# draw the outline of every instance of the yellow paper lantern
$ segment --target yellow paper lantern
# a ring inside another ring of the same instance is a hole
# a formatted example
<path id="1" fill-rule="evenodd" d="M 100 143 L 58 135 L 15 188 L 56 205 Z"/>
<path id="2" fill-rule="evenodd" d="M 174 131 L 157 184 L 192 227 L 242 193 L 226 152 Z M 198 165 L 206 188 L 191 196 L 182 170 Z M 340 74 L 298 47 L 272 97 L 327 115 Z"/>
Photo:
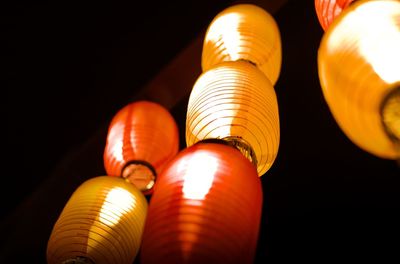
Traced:
<path id="1" fill-rule="evenodd" d="M 249 4 L 239 4 L 227 8 L 217 15 L 211 23 L 206 33 L 203 46 L 202 59 L 202 67 L 203 71 L 207 71 L 223 61 L 228 61 L 247 60 L 255 64 L 269 79 L 274 86 L 279 76 L 281 65 L 281 43 L 279 29 L 273 17 L 263 9 L 257 6 Z"/>
<path id="2" fill-rule="evenodd" d="M 235 62 L 224 62 L 202 74 L 196 82 L 191 93 L 188 105 L 186 125 L 186 140 L 188 147 L 204 139 L 223 139 L 236 147 L 255 164 L 259 175 L 264 174 L 272 165 L 277 155 L 280 137 L 278 108 L 276 95 L 273 86 L 266 76 L 255 66 L 247 62 L 239 61 Z"/>
<path id="3" fill-rule="evenodd" d="M 75 191 L 67 203 L 54 227 L 49 240 L 47 250 L 47 263 L 94 263 L 98 264 L 105 263 L 132 263 L 140 246 L 147 210 L 147 201 L 141 192 L 135 187 L 121 178 L 102 176 L 87 180 Z"/>
<path id="4" fill-rule="evenodd" d="M 382 102 L 396 102 L 396 99 L 387 100 L 389 94 L 398 98 L 398 93 L 392 92 L 400 87 L 400 1 L 359 1 L 347 8 L 332 24 L 326 32 L 321 42 L 318 54 L 318 63 L 319 75 L 323 93 L 333 115 L 339 125 L 346 135 L 357 145 L 364 150 L 382 158 L 394 159 L 399 157 L 399 147 L 387 132 L 385 123 L 392 123 L 390 130 L 396 130 L 393 125 L 399 130 L 398 112 L 400 108 L 399 100 L 391 106 L 389 112 Z M 390 119 L 384 118 L 382 112 Z M 399 141 L 400 137 L 397 131 L 397 138 Z M 397 117 L 393 112 L 397 110 Z"/>

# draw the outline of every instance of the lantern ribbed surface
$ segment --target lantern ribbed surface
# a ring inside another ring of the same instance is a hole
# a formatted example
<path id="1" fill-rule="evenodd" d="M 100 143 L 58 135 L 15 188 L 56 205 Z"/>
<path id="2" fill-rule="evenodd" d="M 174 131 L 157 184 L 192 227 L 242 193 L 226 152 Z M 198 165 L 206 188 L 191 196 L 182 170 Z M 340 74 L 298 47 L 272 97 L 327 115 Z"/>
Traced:
<path id="1" fill-rule="evenodd" d="M 148 217 L 146 221 L 141 252 L 141 263 L 149 264 L 170 263 L 176 264 L 183 263 L 197 264 L 212 263 L 252 263 L 257 243 L 262 205 L 262 193 L 261 182 L 253 165 L 237 150 L 232 147 L 220 144 L 200 143 L 181 151 L 160 176 L 155 188 L 149 207 Z"/>
<path id="2" fill-rule="evenodd" d="M 138 252 L 140 246 L 147 210 L 147 201 L 141 192 L 135 187 L 121 178 L 101 176 L 88 180 L 78 187 L 67 203 L 53 228 L 47 247 L 47 260 L 49 264 L 71 263 L 78 258 L 85 259 L 87 263 L 105 264 L 110 263 L 131 264 Z"/>
<path id="3" fill-rule="evenodd" d="M 130 104 L 121 109 L 114 117 L 111 122 L 109 127 L 104 155 L 104 163 L 108 175 L 113 176 L 121 176 L 126 165 L 131 162 L 136 161 L 143 162 L 153 168 L 158 175 L 167 163 L 177 154 L 179 146 L 178 129 L 175 121 L 170 113 L 165 108 L 158 104 L 146 101 L 139 101 Z M 143 182 L 136 186 L 143 191 L 147 191 L 153 186 L 151 182 Z M 139 173 L 147 173 L 142 164 L 138 164 L 132 171 Z M 143 180 L 147 179 L 145 174 Z M 137 178 L 141 178 L 140 174 Z"/>
<path id="4" fill-rule="evenodd" d="M 266 76 L 255 66 L 247 62 L 238 61 L 236 62 L 224 62 L 204 73 L 197 80 L 190 95 L 187 112 L 186 127 L 186 141 L 188 146 L 205 139 L 237 138 L 249 145 L 255 153 L 258 173 L 261 176 L 271 167 L 277 155 L 280 137 L 278 106 L 274 88 Z"/>
<path id="5" fill-rule="evenodd" d="M 324 30 L 326 30 L 336 17 L 340 15 L 344 9 L 348 7 L 354 0 L 315 0 L 315 7 L 318 19 L 320 24 Z"/>
<path id="6" fill-rule="evenodd" d="M 253 63 L 266 75 L 274 86 L 279 76 L 280 72 L 282 56 L 280 34 L 278 27 L 273 17 L 263 9 L 257 6 L 249 4 L 239 4 L 227 8 L 218 14 L 210 24 L 206 33 L 203 46 L 202 57 L 202 67 L 203 71 L 207 71 L 223 61 L 228 61 L 247 60 Z"/>
<path id="7" fill-rule="evenodd" d="M 385 98 L 400 86 L 400 1 L 381 0 L 383 1 L 358 1 L 347 8 L 340 17 L 336 19 L 326 32 L 321 42 L 318 54 L 318 66 L 320 81 L 324 96 L 335 119 L 346 135 L 357 145 L 364 150 L 381 158 L 396 159 L 400 152 L 385 130 L 381 110 L 385 101 L 394 102 Z M 385 113 L 386 116 L 394 116 L 389 113 Z M 390 107 L 394 112 L 396 107 Z"/>

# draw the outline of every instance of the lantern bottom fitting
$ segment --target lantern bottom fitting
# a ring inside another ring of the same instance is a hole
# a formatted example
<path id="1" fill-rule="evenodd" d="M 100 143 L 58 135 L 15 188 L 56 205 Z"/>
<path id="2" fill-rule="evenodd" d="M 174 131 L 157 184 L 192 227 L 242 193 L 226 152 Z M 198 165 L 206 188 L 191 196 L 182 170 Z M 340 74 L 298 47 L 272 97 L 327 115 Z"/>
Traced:
<path id="1" fill-rule="evenodd" d="M 129 182 L 135 186 L 141 191 L 145 193 L 151 190 L 155 183 L 156 176 L 156 172 L 152 165 L 147 162 L 135 160 L 127 163 L 122 170 L 121 176 Z"/>
<path id="2" fill-rule="evenodd" d="M 203 143 L 214 143 L 226 145 L 233 147 L 241 152 L 242 155 L 246 158 L 257 168 L 257 159 L 256 154 L 252 148 L 249 143 L 240 137 L 236 136 L 227 136 L 229 137 L 219 138 L 210 138 L 202 140 L 196 143 L 196 144 Z"/>
<path id="3" fill-rule="evenodd" d="M 396 146 L 400 148 L 400 84 L 397 84 L 385 97 L 382 102 L 381 109 L 381 117 L 384 129 L 388 136 L 394 143 Z M 400 153 L 400 149 L 398 152 Z"/>
<path id="4" fill-rule="evenodd" d="M 62 262 L 62 264 L 94 264 L 94 262 L 88 258 L 86 257 L 78 257 L 70 259 L 69 259 Z"/>
<path id="5" fill-rule="evenodd" d="M 236 61 L 240 61 L 249 63 L 254 66 L 257 67 L 258 67 L 256 63 L 252 61 L 247 59 L 241 59 L 243 58 L 239 59 Z"/>

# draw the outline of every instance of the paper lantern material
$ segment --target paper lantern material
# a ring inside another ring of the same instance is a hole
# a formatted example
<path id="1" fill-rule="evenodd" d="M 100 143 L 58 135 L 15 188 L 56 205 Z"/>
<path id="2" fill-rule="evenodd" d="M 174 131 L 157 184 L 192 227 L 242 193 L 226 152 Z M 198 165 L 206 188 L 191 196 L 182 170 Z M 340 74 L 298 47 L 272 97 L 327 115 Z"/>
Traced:
<path id="1" fill-rule="evenodd" d="M 318 19 L 320 24 L 324 30 L 328 30 L 327 29 L 332 22 L 336 19 L 336 17 L 340 15 L 344 9 L 348 7 L 354 0 L 315 0 L 315 7 Z"/>
<path id="2" fill-rule="evenodd" d="M 255 66 L 247 62 L 239 61 L 235 62 L 224 62 L 204 73 L 197 80 L 190 95 L 187 112 L 186 127 L 186 137 L 187 147 L 205 139 L 225 139 L 229 141 L 237 141 L 240 145 L 248 146 L 247 151 L 252 161 L 256 164 L 259 175 L 263 175 L 272 165 L 277 155 L 280 137 L 278 108 L 276 95 L 273 86 L 265 75 Z"/>
<path id="3" fill-rule="evenodd" d="M 318 66 L 320 81 L 324 96 L 335 119 L 346 135 L 357 145 L 364 150 L 381 158 L 394 159 L 399 158 L 400 152 L 397 145 L 393 141 L 385 128 L 385 119 L 382 115 L 383 103 L 389 100 L 384 99 L 400 86 L 400 22 L 400 1 L 358 1 L 347 8 L 327 30 L 320 45 L 318 53 Z M 388 115 L 396 121 L 395 111 L 399 112 L 400 104 L 391 106 L 393 113 Z M 398 102 L 397 99 L 389 102 Z"/>
<path id="4" fill-rule="evenodd" d="M 202 68 L 204 72 L 214 67 L 218 64 L 225 61 L 230 61 L 245 60 L 253 63 L 266 75 L 274 86 L 279 76 L 282 58 L 280 34 L 278 27 L 273 17 L 263 9 L 257 6 L 249 4 L 239 4 L 227 8 L 217 15 L 211 23 L 206 33 L 203 46 L 202 57 Z"/>
<path id="5" fill-rule="evenodd" d="M 101 176 L 88 180 L 78 187 L 67 203 L 53 228 L 47 247 L 47 260 L 49 264 L 72 263 L 94 263 L 99 264 L 112 263 L 131 264 L 138 252 L 140 246 L 147 210 L 147 201 L 141 192 L 135 187 L 121 178 Z"/>
<path id="6" fill-rule="evenodd" d="M 149 264 L 170 263 L 176 264 L 185 263 L 195 264 L 214 263 L 253 263 L 254 254 L 258 236 L 262 205 L 262 193 L 261 182 L 253 165 L 237 150 L 232 147 L 220 144 L 200 143 L 181 151 L 177 156 L 163 172 L 156 184 L 153 196 L 150 202 L 148 216 L 145 226 L 141 251 L 141 263 Z"/>
<path id="7" fill-rule="evenodd" d="M 104 154 L 104 164 L 108 175 L 113 176 L 122 176 L 126 178 L 147 194 L 150 193 L 154 183 L 156 175 L 160 173 L 164 166 L 169 161 L 177 154 L 179 146 L 178 129 L 175 121 L 169 112 L 165 108 L 158 104 L 146 101 L 139 101 L 130 104 L 121 109 L 114 117 L 110 124 Z"/>

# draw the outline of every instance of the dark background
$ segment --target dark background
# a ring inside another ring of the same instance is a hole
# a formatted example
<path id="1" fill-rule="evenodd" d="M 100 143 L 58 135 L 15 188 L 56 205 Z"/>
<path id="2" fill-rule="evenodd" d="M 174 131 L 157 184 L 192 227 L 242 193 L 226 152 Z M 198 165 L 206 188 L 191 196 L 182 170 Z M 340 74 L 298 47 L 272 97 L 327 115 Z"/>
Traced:
<path id="1" fill-rule="evenodd" d="M 2 42 L 6 44 L 2 61 L 5 65 L 6 93 L 3 155 L 0 227 L 0 262 L 9 263 L 28 261 L 32 263 L 45 263 L 46 244 L 53 225 L 72 192 L 87 178 L 105 174 L 102 157 L 108 124 L 115 112 L 136 98 L 143 87 L 206 28 L 216 14 L 234 1 L 207 1 L 180 3 L 147 1 L 119 4 L 77 1 L 17 3 L 2 9 L 1 22 L 3 26 Z M 312 1 L 290 0 L 274 15 L 281 31 L 283 56 L 281 75 L 275 87 L 278 99 L 281 124 L 281 141 L 278 157 L 270 171 L 262 177 L 264 196 L 263 216 L 256 262 L 261 263 L 265 260 L 288 258 L 325 260 L 350 254 L 356 257 L 375 255 L 381 256 L 394 255 L 399 249 L 400 170 L 394 161 L 379 159 L 361 150 L 346 138 L 334 121 L 323 98 L 319 84 L 316 61 L 318 45 L 323 33 L 318 23 Z M 184 147 L 184 128 L 188 94 L 170 109 L 179 125 L 181 136 L 181 148 Z M 200 64 L 200 58 L 192 63 Z"/>

